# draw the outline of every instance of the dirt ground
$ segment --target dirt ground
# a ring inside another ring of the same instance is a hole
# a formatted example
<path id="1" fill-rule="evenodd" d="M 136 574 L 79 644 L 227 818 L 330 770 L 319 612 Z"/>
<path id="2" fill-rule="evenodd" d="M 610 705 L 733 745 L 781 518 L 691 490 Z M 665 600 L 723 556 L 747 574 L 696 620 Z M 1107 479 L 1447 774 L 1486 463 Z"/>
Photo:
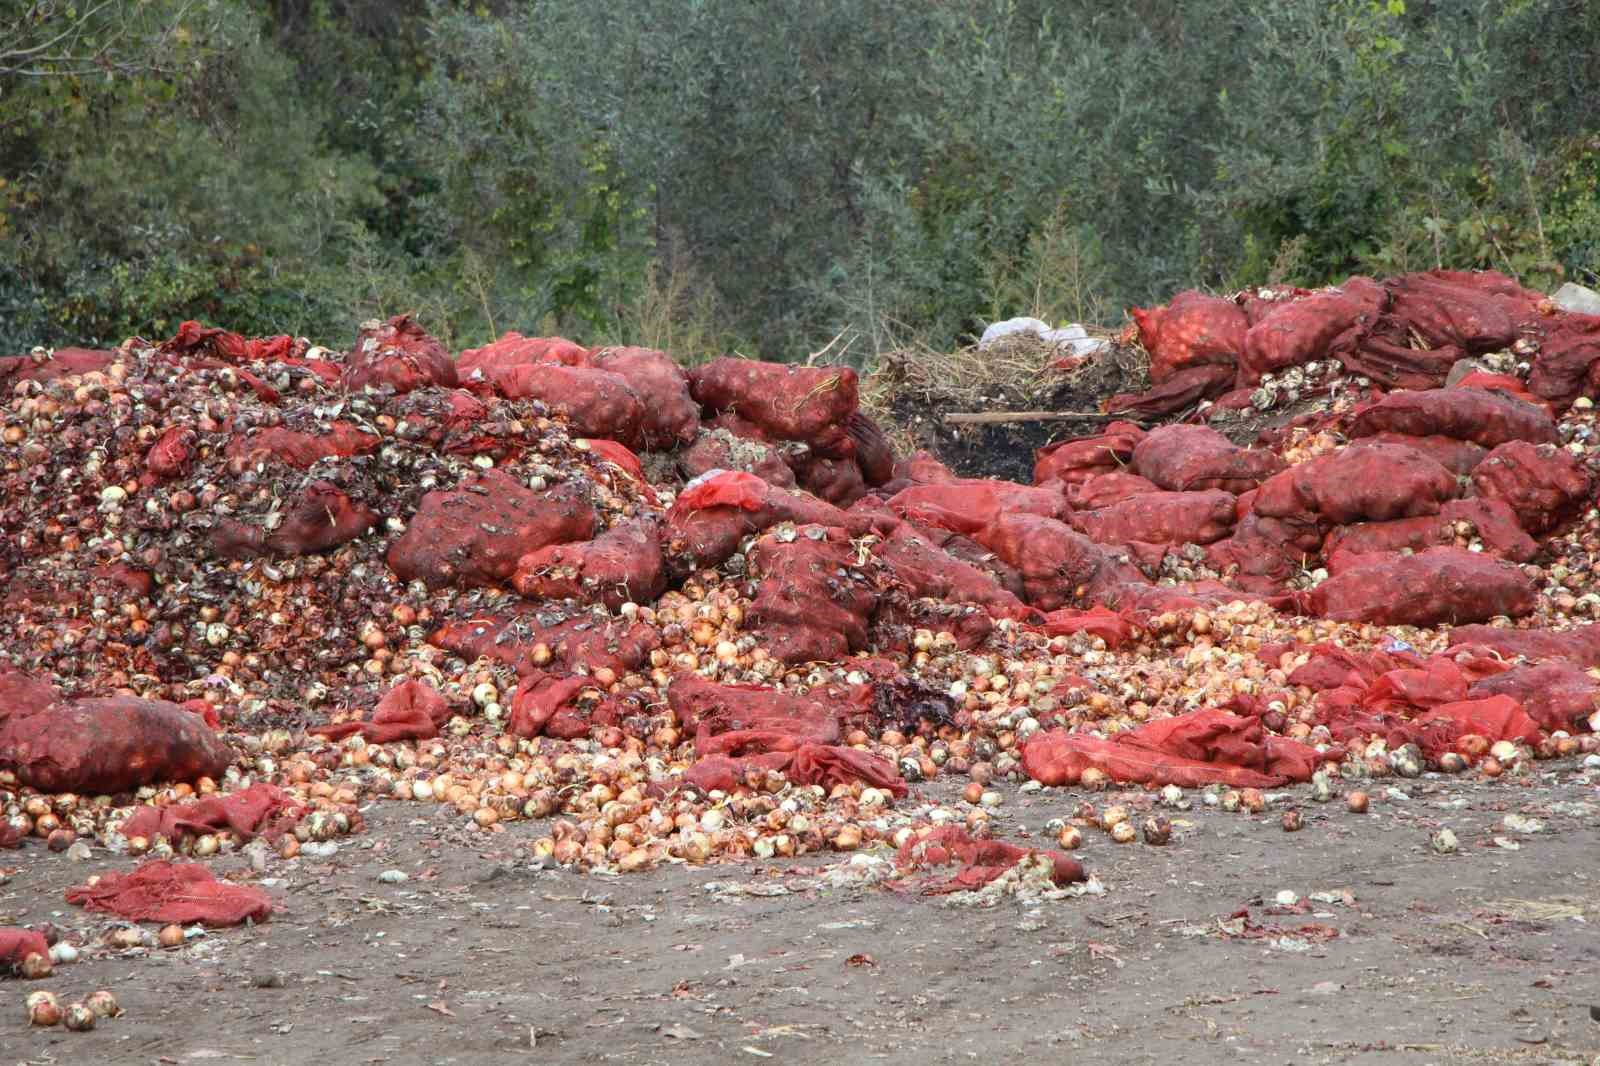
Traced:
<path id="1" fill-rule="evenodd" d="M 1118 845 L 1091 829 L 1080 854 L 1106 892 L 1034 904 L 1009 899 L 985 909 L 882 885 L 840 887 L 820 869 L 841 856 L 808 857 L 783 865 L 682 866 L 611 879 L 532 866 L 524 848 L 544 827 L 527 821 L 494 835 L 464 828 L 455 812 L 384 801 L 368 811 L 369 828 L 327 860 L 270 858 L 255 876 L 241 854 L 216 859 L 217 868 L 259 878 L 282 904 L 268 924 L 196 935 L 178 950 L 90 951 L 43 982 L 4 981 L 0 1064 L 278 1062 L 376 1064 L 774 1062 L 791 1064 L 996 1062 L 1031 1053 L 1044 1061 L 1302 1063 L 1600 1062 L 1600 879 L 1600 773 L 1567 761 L 1541 764 L 1527 782 L 1441 777 L 1376 782 L 1368 815 L 1291 790 L 1260 816 L 1195 806 L 1168 812 L 1178 829 L 1170 846 Z M 63 904 L 67 884 L 129 861 L 100 855 L 78 864 L 38 848 L 0 854 L 0 921 L 55 924 L 91 945 L 113 924 Z M 73 999 L 101 986 L 114 990 L 127 1014 L 85 1034 L 27 1028 L 21 999 L 39 986 Z M 1006 787 L 996 835 L 1045 842 L 1044 823 L 1101 794 Z M 1434 854 L 1429 835 L 1447 825 L 1460 839 L 1456 854 Z M 1298 804 L 1306 827 L 1287 835 L 1279 810 Z M 1508 812 L 1543 823 L 1530 835 L 1505 828 Z M 952 786 L 923 786 L 922 797 L 957 803 Z M 1294 908 L 1274 904 L 1285 889 L 1302 899 Z M 1255 936 L 1231 916 L 1247 907 Z M 401 884 L 378 879 L 388 869 L 408 874 Z"/>

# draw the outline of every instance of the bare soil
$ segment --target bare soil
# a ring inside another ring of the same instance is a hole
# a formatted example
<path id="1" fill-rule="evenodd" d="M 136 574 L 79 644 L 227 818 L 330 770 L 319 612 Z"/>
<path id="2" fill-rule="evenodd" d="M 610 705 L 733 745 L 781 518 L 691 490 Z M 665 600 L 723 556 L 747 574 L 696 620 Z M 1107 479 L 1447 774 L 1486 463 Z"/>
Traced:
<path id="1" fill-rule="evenodd" d="M 792 863 L 673 867 L 617 879 L 533 866 L 524 847 L 546 827 L 524 821 L 492 835 L 465 828 L 453 812 L 385 801 L 368 811 L 369 828 L 327 860 L 271 858 L 257 876 L 239 854 L 216 861 L 217 870 L 261 877 L 283 906 L 268 924 L 196 935 L 181 948 L 114 954 L 96 947 L 43 982 L 4 981 L 0 1063 L 180 1064 L 206 1062 L 377 1064 L 776 1062 L 790 1064 L 1081 1061 L 1112 1063 L 1600 1063 L 1600 877 L 1600 774 L 1565 762 L 1540 764 L 1526 781 L 1439 777 L 1374 782 L 1372 812 L 1360 816 L 1292 790 L 1260 816 L 1203 807 L 1167 812 L 1179 827 L 1170 846 L 1120 845 L 1090 829 L 1081 856 L 1106 893 L 1034 904 L 1009 899 L 985 910 L 886 886 L 827 888 L 818 870 L 842 856 L 810 856 Z M 101 853 L 80 864 L 37 848 L 1 854 L 0 920 L 54 924 L 90 945 L 114 924 L 64 904 L 62 890 L 92 873 L 128 865 Z M 88 1033 L 28 1029 L 21 999 L 39 986 L 73 999 L 101 986 L 114 990 L 127 1014 Z M 1007 785 L 996 835 L 1043 842 L 1045 821 L 1110 797 L 1063 789 L 1024 794 Z M 1507 812 L 1537 817 L 1543 829 L 1528 836 L 1504 828 Z M 1459 852 L 1435 854 L 1429 836 L 1444 825 L 1456 832 Z M 1295 804 L 1306 814 L 1303 831 L 1284 833 L 1279 811 Z M 953 787 L 931 785 L 921 795 L 955 803 Z M 1274 907 L 1282 889 L 1302 897 L 1298 908 Z M 409 874 L 399 885 L 378 880 L 385 869 Z M 1243 936 L 1242 908 L 1261 935 Z"/>

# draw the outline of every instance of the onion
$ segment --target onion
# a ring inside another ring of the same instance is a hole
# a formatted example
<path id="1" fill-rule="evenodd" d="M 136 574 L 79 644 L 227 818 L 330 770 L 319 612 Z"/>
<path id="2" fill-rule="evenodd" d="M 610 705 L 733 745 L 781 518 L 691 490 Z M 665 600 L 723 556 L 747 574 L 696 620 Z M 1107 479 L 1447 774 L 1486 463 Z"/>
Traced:
<path id="1" fill-rule="evenodd" d="M 1369 796 L 1365 791 L 1357 790 L 1350 792 L 1346 798 L 1346 806 L 1351 813 L 1362 814 L 1367 812 L 1369 805 Z"/>
<path id="2" fill-rule="evenodd" d="M 54 992 L 41 990 L 30 993 L 26 1000 L 27 1017 L 31 1025 L 42 1027 L 51 1027 L 61 1023 L 63 1016 L 63 1010 Z"/>
<path id="3" fill-rule="evenodd" d="M 1286 832 L 1297 832 L 1303 827 L 1303 816 L 1298 809 L 1291 808 L 1283 812 L 1281 819 L 1282 828 Z"/>
<path id="4" fill-rule="evenodd" d="M 66 1028 L 73 1031 L 88 1031 L 94 1029 L 97 1019 L 96 1013 L 84 1004 L 80 1002 L 71 1004 L 66 1008 L 63 1021 Z"/>
<path id="5" fill-rule="evenodd" d="M 162 948 L 173 948 L 181 946 L 185 939 L 185 933 L 181 926 L 176 924 L 170 924 L 163 927 L 158 934 L 158 942 Z"/>
<path id="6" fill-rule="evenodd" d="M 51 976 L 53 967 L 49 954 L 30 953 L 23 960 L 19 968 L 20 975 L 26 979 L 41 979 Z"/>
<path id="7" fill-rule="evenodd" d="M 1164 846 L 1170 841 L 1172 830 L 1171 822 L 1165 817 L 1158 815 L 1153 815 L 1145 820 L 1143 824 L 1143 836 L 1145 844 L 1155 846 Z"/>
<path id="8" fill-rule="evenodd" d="M 111 991 L 102 989 L 93 992 L 83 1000 L 84 1004 L 99 1017 L 115 1018 L 124 1013 L 120 1007 L 115 996 Z"/>

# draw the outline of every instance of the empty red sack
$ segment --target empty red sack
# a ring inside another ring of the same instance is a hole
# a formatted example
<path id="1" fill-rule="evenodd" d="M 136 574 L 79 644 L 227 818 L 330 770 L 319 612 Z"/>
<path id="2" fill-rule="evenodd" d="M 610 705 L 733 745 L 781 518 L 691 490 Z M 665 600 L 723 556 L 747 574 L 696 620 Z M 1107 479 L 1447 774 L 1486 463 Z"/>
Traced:
<path id="1" fill-rule="evenodd" d="M 75 885 L 66 891 L 66 901 L 89 909 L 134 921 L 224 926 L 267 919 L 273 908 L 271 898 L 259 888 L 217 880 L 203 864 L 150 860 L 128 873 L 103 873 L 94 885 Z"/>
<path id="2" fill-rule="evenodd" d="M 246 840 L 259 835 L 274 841 L 293 826 L 305 809 L 291 797 L 273 785 L 259 782 L 233 794 L 204 796 L 189 802 L 170 804 L 162 807 L 140 806 L 121 824 L 120 831 L 125 838 L 141 837 L 152 842 L 160 835 L 175 845 L 182 837 L 230 830 Z"/>
<path id="3" fill-rule="evenodd" d="M 412 679 L 390 689 L 379 702 L 370 720 L 363 722 L 345 722 L 313 727 L 309 732 L 336 739 L 360 732 L 369 743 L 388 743 L 400 740 L 433 739 L 450 716 L 449 704 L 435 688 Z"/>

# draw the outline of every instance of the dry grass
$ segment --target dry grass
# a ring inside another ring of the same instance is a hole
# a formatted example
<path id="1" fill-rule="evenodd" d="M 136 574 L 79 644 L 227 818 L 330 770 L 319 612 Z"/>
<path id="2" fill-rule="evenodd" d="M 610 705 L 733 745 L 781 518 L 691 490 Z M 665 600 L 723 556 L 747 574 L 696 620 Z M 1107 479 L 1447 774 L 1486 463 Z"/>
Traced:
<path id="1" fill-rule="evenodd" d="M 903 347 L 885 353 L 874 371 L 864 377 L 861 386 L 861 405 L 887 428 L 895 425 L 895 408 L 908 404 L 944 412 L 1049 409 L 1059 396 L 1087 397 L 1097 401 L 1117 392 L 1141 390 L 1148 387 L 1148 355 L 1140 347 L 1120 343 L 1109 330 L 1090 330 L 1091 336 L 1112 342 L 1077 368 L 1066 372 L 1052 367 L 1064 350 L 1029 337 L 1011 337 L 985 350 L 972 346 L 945 353 L 926 346 Z"/>

